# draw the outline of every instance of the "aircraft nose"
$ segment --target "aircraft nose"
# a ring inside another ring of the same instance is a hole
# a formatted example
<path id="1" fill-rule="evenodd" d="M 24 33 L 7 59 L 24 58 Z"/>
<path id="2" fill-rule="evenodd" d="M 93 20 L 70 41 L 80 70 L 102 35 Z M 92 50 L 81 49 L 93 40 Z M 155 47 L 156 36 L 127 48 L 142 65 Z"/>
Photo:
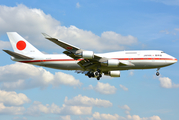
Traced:
<path id="1" fill-rule="evenodd" d="M 175 58 L 173 58 L 173 62 L 176 63 L 177 61 L 177 59 Z"/>
<path id="2" fill-rule="evenodd" d="M 170 56 L 169 60 L 166 60 L 166 63 L 170 65 L 176 63 L 177 61 L 177 59 L 171 56 Z"/>

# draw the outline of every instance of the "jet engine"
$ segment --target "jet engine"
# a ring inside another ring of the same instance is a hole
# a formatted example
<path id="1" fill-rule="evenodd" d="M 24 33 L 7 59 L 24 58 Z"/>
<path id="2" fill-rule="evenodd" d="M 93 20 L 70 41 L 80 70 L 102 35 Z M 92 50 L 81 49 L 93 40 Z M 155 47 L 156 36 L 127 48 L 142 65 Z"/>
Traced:
<path id="1" fill-rule="evenodd" d="M 93 59 L 94 57 L 94 52 L 92 51 L 83 51 L 80 53 L 76 54 L 76 55 L 85 59 Z"/>
<path id="2" fill-rule="evenodd" d="M 120 71 L 110 71 L 106 74 L 104 74 L 112 77 L 120 77 Z"/>
<path id="3" fill-rule="evenodd" d="M 118 67 L 120 62 L 120 61 L 115 59 L 112 59 L 108 60 L 106 62 L 102 62 L 101 64 L 109 67 Z"/>

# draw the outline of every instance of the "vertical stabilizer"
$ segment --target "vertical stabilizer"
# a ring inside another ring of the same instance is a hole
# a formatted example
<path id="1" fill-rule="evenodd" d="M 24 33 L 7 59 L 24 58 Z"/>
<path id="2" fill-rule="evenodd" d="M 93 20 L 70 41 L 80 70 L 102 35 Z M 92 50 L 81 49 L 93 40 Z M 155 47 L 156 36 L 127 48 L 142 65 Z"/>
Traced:
<path id="1" fill-rule="evenodd" d="M 43 53 L 42 53 L 27 41 L 16 32 L 7 32 L 7 34 L 9 38 L 11 44 L 13 48 L 14 52 L 24 55 L 30 56 L 34 56 L 43 55 Z"/>

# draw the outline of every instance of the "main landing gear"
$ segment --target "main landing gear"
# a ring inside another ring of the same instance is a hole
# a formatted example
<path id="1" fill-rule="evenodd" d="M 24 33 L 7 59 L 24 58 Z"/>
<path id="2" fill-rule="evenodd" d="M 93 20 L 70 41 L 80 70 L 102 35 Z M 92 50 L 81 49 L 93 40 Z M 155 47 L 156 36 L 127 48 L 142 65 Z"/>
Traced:
<path id="1" fill-rule="evenodd" d="M 158 68 L 156 74 L 156 76 L 159 76 L 161 74 L 159 72 L 160 68 Z"/>
<path id="2" fill-rule="evenodd" d="M 89 78 L 94 77 L 98 78 L 96 79 L 99 80 L 100 80 L 101 76 L 102 78 L 101 70 L 97 69 L 97 71 L 93 72 L 94 71 L 89 71 L 87 74 Z"/>

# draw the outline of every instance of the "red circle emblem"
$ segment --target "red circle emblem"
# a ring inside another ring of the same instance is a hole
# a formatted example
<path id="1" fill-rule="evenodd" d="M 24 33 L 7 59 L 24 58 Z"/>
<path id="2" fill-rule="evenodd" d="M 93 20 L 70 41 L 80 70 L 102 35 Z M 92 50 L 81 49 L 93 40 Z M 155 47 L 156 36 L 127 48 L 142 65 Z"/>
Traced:
<path id="1" fill-rule="evenodd" d="M 16 45 L 17 49 L 20 50 L 24 50 L 26 47 L 26 43 L 25 42 L 21 40 L 22 41 L 18 41 Z"/>

